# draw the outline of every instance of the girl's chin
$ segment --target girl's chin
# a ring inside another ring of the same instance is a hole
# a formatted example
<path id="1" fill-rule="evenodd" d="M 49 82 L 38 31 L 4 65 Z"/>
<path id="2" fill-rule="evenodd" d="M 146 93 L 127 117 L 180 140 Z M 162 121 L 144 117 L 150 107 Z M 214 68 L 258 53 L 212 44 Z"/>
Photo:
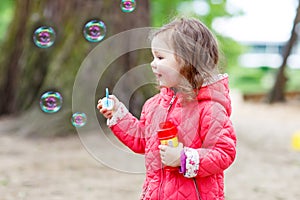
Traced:
<path id="1" fill-rule="evenodd" d="M 162 81 L 159 80 L 159 85 L 162 87 L 168 87 L 167 84 Z"/>
<path id="2" fill-rule="evenodd" d="M 159 79 L 159 77 L 157 80 L 160 87 L 167 87 L 168 88 L 173 87 L 178 83 L 171 81 L 167 81 L 163 79 Z"/>
<path id="3" fill-rule="evenodd" d="M 173 87 L 171 85 L 161 81 L 159 81 L 159 86 L 162 87 L 166 87 L 168 88 Z"/>

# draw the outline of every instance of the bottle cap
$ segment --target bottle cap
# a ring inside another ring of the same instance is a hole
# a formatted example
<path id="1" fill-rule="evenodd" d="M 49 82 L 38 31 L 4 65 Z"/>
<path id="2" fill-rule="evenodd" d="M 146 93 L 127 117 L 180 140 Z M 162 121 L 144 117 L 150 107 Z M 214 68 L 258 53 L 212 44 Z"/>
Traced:
<path id="1" fill-rule="evenodd" d="M 159 140 L 166 140 L 176 137 L 177 133 L 177 131 L 178 131 L 176 126 L 171 122 L 169 121 L 165 121 L 167 122 L 163 122 L 159 124 L 158 136 Z"/>

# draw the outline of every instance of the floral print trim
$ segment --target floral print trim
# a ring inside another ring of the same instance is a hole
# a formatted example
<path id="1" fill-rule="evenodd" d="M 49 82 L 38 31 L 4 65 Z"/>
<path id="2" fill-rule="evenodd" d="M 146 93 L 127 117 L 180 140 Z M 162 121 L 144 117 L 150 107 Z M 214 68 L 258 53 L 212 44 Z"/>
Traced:
<path id="1" fill-rule="evenodd" d="M 108 119 L 107 120 L 107 126 L 111 127 L 111 126 L 115 125 L 124 117 L 126 117 L 124 116 L 130 112 L 128 110 L 123 103 L 120 103 L 116 111 L 114 111 L 112 118 Z"/>
<path id="2" fill-rule="evenodd" d="M 184 176 L 188 178 L 193 178 L 193 177 L 197 176 L 199 168 L 199 161 L 200 163 L 199 155 L 196 149 L 185 147 L 184 148 L 184 152 L 186 156 L 185 169 L 185 171 Z"/>

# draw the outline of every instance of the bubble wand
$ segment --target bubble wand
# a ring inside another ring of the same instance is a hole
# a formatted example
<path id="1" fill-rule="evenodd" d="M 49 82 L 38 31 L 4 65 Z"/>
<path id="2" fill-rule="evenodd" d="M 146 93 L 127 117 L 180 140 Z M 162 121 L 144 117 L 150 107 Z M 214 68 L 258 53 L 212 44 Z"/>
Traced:
<path id="1" fill-rule="evenodd" d="M 102 99 L 103 103 L 103 107 L 107 109 L 108 110 L 112 110 L 114 105 L 114 103 L 112 99 L 109 99 L 109 92 L 108 88 L 106 88 L 105 93 L 106 93 L 104 98 Z"/>
<path id="2" fill-rule="evenodd" d="M 107 87 L 106 90 L 106 106 L 109 107 L 109 91 Z"/>

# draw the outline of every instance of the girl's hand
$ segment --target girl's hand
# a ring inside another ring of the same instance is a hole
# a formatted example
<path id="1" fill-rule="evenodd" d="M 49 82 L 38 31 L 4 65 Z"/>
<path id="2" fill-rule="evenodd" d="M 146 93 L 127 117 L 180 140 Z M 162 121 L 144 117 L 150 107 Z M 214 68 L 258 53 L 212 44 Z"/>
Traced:
<path id="1" fill-rule="evenodd" d="M 98 101 L 97 108 L 104 117 L 108 119 L 111 119 L 113 115 L 113 112 L 117 110 L 119 106 L 119 102 L 120 103 L 118 99 L 113 95 L 109 95 L 109 98 L 113 100 L 114 102 L 114 106 L 112 110 L 108 110 L 108 109 L 103 107 L 103 103 L 102 99 L 99 99 Z"/>
<path id="2" fill-rule="evenodd" d="M 107 108 L 103 108 L 102 99 L 99 99 L 97 106 L 97 108 L 102 115 L 106 118 L 108 119 L 112 118 L 112 112 L 114 111 L 110 110 L 107 110 Z"/>
<path id="3" fill-rule="evenodd" d="M 183 149 L 183 145 L 182 143 L 178 143 L 180 144 L 176 147 L 172 147 L 165 145 L 159 145 L 160 153 L 161 160 L 164 165 L 173 167 L 177 167 L 181 165 L 180 156 L 181 156 L 181 152 Z"/>

